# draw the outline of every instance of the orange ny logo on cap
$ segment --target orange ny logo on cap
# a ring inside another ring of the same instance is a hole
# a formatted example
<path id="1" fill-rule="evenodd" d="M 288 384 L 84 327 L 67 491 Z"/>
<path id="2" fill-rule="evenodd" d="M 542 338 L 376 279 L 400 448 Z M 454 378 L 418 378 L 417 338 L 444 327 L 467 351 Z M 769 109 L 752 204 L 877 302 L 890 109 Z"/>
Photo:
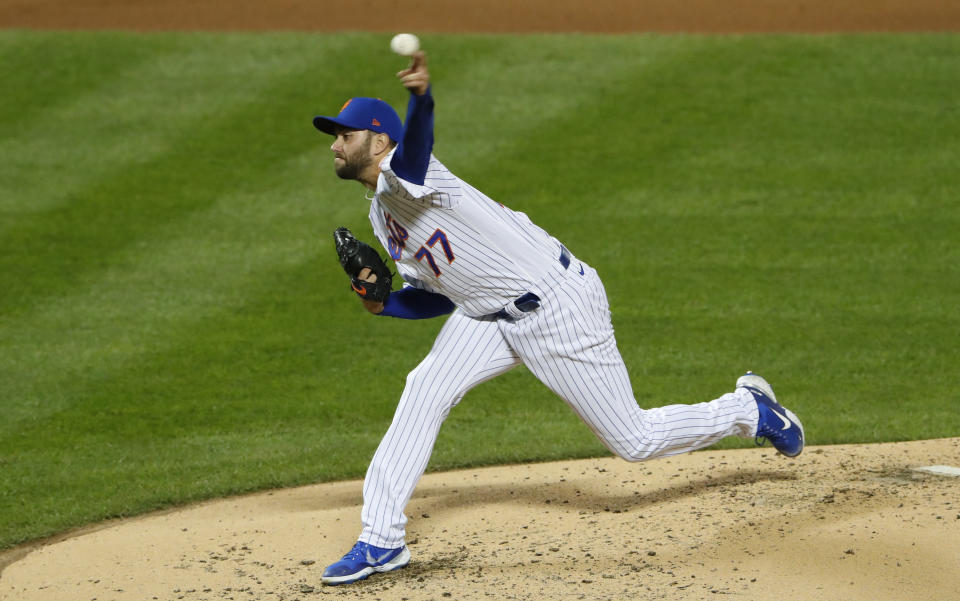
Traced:
<path id="1" fill-rule="evenodd" d="M 372 125 L 375 126 L 381 126 L 381 124 L 376 118 L 372 118 Z"/>

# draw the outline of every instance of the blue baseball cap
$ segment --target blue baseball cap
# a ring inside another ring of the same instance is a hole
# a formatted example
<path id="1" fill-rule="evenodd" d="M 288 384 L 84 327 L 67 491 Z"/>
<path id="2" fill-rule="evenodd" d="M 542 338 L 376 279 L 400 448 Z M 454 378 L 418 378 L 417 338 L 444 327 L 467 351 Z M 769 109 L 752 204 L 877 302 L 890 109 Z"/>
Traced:
<path id="1" fill-rule="evenodd" d="M 358 130 L 370 130 L 388 135 L 394 142 L 399 142 L 403 134 L 403 125 L 396 111 L 387 103 L 377 98 L 355 97 L 350 99 L 345 103 L 336 117 L 316 116 L 313 120 L 313 124 L 318 130 L 331 135 L 335 135 L 335 126 L 339 125 L 346 128 Z"/>

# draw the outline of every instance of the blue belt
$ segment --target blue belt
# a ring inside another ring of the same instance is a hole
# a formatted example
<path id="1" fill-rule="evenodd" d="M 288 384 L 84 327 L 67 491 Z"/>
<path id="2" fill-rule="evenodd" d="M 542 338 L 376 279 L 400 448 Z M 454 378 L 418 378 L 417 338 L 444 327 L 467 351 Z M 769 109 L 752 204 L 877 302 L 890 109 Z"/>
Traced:
<path id="1" fill-rule="evenodd" d="M 514 306 L 521 312 L 527 313 L 539 308 L 541 299 L 535 294 L 530 291 L 516 298 L 513 302 Z M 564 270 L 568 269 L 571 262 L 571 256 L 569 252 L 565 247 L 561 246 L 561 253 L 559 260 Z M 512 319 L 505 307 L 492 315 L 499 319 Z"/>

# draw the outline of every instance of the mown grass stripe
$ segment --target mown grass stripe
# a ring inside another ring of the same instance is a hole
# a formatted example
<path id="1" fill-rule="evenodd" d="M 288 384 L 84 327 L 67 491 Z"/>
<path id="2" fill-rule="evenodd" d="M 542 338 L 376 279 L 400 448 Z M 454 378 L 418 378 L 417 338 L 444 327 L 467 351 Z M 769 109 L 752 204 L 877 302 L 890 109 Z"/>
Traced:
<path id="1" fill-rule="evenodd" d="M 177 48 L 170 38 L 160 36 L 142 37 L 137 44 L 124 43 L 130 36 L 106 32 L 95 34 L 71 34 L 47 32 L 5 31 L 0 36 L 0 70 L 4 85 L 4 92 L 0 97 L 0 139 L 19 134 L 37 122 L 49 120 L 49 113 L 102 86 L 105 81 L 115 81 L 117 77 L 143 63 L 158 60 L 166 53 Z M 124 52 L 115 52 L 116 47 L 123 45 Z"/>
<path id="2" fill-rule="evenodd" d="M 85 274 L 107 268 L 124 250 L 163 224 L 209 205 L 226 189 L 243 188 L 271 169 L 272 164 L 300 151 L 312 142 L 300 126 L 309 121 L 307 93 L 301 82 L 313 72 L 314 61 L 295 61 L 263 41 L 252 43 L 244 59 L 252 64 L 248 70 L 236 65 L 244 39 L 235 37 L 234 53 L 227 47 L 216 47 L 221 54 L 207 57 L 212 41 L 127 76 L 134 81 L 117 100 L 92 95 L 77 101 L 82 108 L 108 101 L 115 103 L 90 129 L 112 128 L 113 114 L 131 114 L 130 131 L 144 149 L 124 145 L 125 162 L 103 166 L 100 176 L 86 183 L 82 164 L 77 187 L 67 177 L 59 193 L 67 200 L 41 212 L 22 214 L 7 220 L 3 231 L 0 285 L 7 292 L 0 300 L 0 313 L 6 316 L 28 310 L 41 297 L 61 294 L 83 280 Z M 278 108 L 277 99 L 297 97 L 304 102 L 302 118 Z M 101 140 L 91 135 L 91 145 L 73 149 L 81 155 L 97 155 L 96 144 L 115 142 L 116 136 Z M 225 65 L 231 76 L 208 84 Z M 162 86 L 157 76 L 167 69 L 173 70 Z M 176 65 L 195 65 L 177 72 Z M 73 119 L 67 110 L 64 121 Z"/>

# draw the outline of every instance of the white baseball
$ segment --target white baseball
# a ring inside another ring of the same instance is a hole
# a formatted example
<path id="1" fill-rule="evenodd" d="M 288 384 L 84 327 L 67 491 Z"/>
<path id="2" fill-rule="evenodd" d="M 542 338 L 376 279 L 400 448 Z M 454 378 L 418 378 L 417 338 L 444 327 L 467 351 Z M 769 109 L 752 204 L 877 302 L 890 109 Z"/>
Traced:
<path id="1" fill-rule="evenodd" d="M 397 54 L 405 56 L 411 56 L 420 49 L 420 43 L 416 35 L 408 33 L 399 33 L 393 37 L 390 43 L 391 49 Z"/>

